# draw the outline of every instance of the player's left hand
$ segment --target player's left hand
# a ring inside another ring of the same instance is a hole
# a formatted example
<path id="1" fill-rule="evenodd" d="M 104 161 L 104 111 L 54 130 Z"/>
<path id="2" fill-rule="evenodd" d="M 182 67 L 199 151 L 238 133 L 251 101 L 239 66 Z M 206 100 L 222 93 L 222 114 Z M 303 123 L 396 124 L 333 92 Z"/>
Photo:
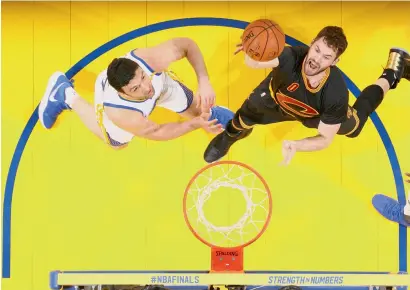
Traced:
<path id="1" fill-rule="evenodd" d="M 294 156 L 296 152 L 296 148 L 295 141 L 291 141 L 285 140 L 283 142 L 282 148 L 282 152 L 284 159 L 281 164 L 282 165 L 289 165 L 289 164 L 291 160 Z"/>
<path id="2" fill-rule="evenodd" d="M 406 178 L 409 178 L 409 179 L 406 180 L 407 183 L 410 183 L 410 179 L 410 173 L 406 173 L 404 174 L 408 177 Z"/>
<path id="3" fill-rule="evenodd" d="M 202 112 L 209 112 L 210 108 L 214 105 L 215 101 L 215 93 L 211 84 L 208 79 L 203 81 L 199 82 L 198 87 L 198 91 L 197 91 L 195 96 L 197 99 L 197 108 L 199 108 L 200 107 Z"/>

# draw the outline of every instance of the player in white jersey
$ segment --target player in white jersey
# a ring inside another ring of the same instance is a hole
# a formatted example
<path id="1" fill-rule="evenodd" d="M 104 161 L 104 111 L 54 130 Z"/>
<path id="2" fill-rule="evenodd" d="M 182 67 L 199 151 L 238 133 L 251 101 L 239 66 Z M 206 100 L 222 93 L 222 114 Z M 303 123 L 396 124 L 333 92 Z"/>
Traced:
<path id="1" fill-rule="evenodd" d="M 115 149 L 123 148 L 136 136 L 153 140 L 169 140 L 177 138 L 199 128 L 215 134 L 220 133 L 233 116 L 233 112 L 223 107 L 214 106 L 215 94 L 211 85 L 202 54 L 198 46 L 191 38 L 174 38 L 156 46 L 134 50 L 122 57 L 114 59 L 110 64 L 107 69 L 99 74 L 95 83 L 95 102 L 93 106 L 82 98 L 74 89 L 72 84 L 63 73 L 59 72 L 54 73 L 49 80 L 47 88 L 39 107 L 39 119 L 43 126 L 48 129 L 52 128 L 60 114 L 66 110 L 73 110 L 91 131 Z M 195 72 L 198 83 L 198 90 L 196 95 L 176 78 L 174 74 L 166 70 L 171 64 L 184 58 L 188 60 Z M 147 118 L 157 105 L 173 111 L 184 117 L 188 121 L 160 124 L 155 123 Z"/>

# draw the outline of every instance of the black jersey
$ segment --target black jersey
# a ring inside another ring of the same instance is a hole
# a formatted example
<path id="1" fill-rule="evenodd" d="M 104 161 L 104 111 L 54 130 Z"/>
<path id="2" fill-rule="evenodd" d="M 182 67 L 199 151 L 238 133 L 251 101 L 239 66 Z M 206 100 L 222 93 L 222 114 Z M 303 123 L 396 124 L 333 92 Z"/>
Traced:
<path id="1" fill-rule="evenodd" d="M 303 122 L 309 119 L 320 119 L 323 123 L 330 124 L 336 124 L 344 122 L 347 117 L 349 96 L 347 87 L 340 71 L 337 67 L 331 67 L 325 70 L 326 73 L 319 86 L 314 89 L 310 88 L 303 70 L 304 61 L 309 48 L 304 46 L 285 47 L 279 58 L 279 66 L 273 69 L 271 73 L 272 77 L 270 87 L 272 96 L 276 103 L 288 114 Z"/>

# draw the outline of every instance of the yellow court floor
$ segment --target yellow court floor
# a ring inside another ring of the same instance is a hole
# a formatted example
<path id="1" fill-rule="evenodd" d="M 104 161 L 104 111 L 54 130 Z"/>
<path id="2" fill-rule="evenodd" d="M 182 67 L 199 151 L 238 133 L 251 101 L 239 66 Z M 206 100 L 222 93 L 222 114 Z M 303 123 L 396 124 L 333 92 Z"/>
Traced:
<path id="1" fill-rule="evenodd" d="M 2 284 L 5 290 L 29 289 L 38 290 L 48 287 L 50 270 L 210 270 L 210 248 L 196 239 L 185 223 L 183 212 L 183 194 L 191 178 L 204 167 L 203 152 L 212 137 L 199 130 L 172 141 L 160 142 L 135 139 L 127 149 L 113 151 L 90 133 L 73 112 L 64 113 L 56 127 L 48 131 L 41 127 L 34 112 L 44 92 L 49 76 L 56 71 L 75 73 L 75 88 L 87 101 L 92 102 L 95 77 L 114 59 L 137 47 L 153 46 L 173 37 L 190 37 L 197 42 L 203 53 L 217 98 L 217 104 L 236 110 L 268 73 L 264 70 L 253 70 L 245 66 L 242 55 L 232 55 L 243 31 L 232 24 L 267 17 L 278 22 L 286 33 L 289 46 L 298 41 L 308 45 L 322 27 L 329 25 L 342 26 L 348 38 L 349 45 L 338 66 L 352 82 L 348 84 L 351 90 L 350 103 L 354 102 L 356 93 L 374 82 L 381 74 L 391 46 L 410 48 L 410 2 L 137 2 L 2 2 L 2 128 L 3 272 Z M 410 136 L 409 131 L 410 83 L 402 81 L 396 90 L 390 91 L 359 137 L 352 140 L 339 135 L 329 148 L 320 152 L 297 154 L 288 167 L 280 167 L 282 140 L 300 139 L 317 133 L 297 123 L 285 123 L 257 127 L 250 137 L 236 144 L 225 159 L 245 163 L 261 175 L 270 189 L 272 198 L 272 216 L 266 232 L 254 243 L 245 249 L 244 269 L 254 271 L 350 271 L 391 272 L 406 271 L 410 255 L 407 230 L 386 220 L 377 213 L 371 203 L 373 195 L 380 192 L 395 198 L 405 196 L 401 173 L 410 170 Z M 236 195 L 216 192 L 205 209 L 213 222 L 224 224 L 238 217 L 244 203 Z M 195 73 L 186 59 L 171 67 L 188 87 L 196 89 Z M 180 116 L 158 107 L 150 118 L 159 123 L 179 121 Z M 109 50 L 103 45 L 129 32 L 149 26 L 137 36 L 126 36 Z M 208 18 L 206 26 L 199 20 L 192 20 L 192 26 L 184 27 L 173 19 Z"/>

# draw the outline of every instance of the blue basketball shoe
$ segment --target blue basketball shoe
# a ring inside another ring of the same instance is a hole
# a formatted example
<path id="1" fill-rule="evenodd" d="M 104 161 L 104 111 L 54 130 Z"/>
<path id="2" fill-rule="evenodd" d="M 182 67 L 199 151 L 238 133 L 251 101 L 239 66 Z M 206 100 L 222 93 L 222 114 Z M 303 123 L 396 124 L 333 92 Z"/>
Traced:
<path id="1" fill-rule="evenodd" d="M 42 125 L 47 129 L 52 128 L 56 121 L 58 117 L 63 111 L 67 110 L 71 110 L 70 106 L 65 102 L 66 98 L 65 93 L 66 88 L 73 86 L 69 79 L 61 72 L 55 72 L 50 78 L 47 85 L 45 93 L 40 103 L 38 111 L 39 119 Z"/>
<path id="2" fill-rule="evenodd" d="M 398 223 L 407 227 L 410 227 L 410 216 L 404 215 L 404 205 L 399 204 L 399 202 L 389 197 L 382 194 L 377 194 L 372 198 L 372 203 L 375 208 L 382 216 L 391 221 Z"/>
<path id="3" fill-rule="evenodd" d="M 229 121 L 233 118 L 235 114 L 230 110 L 224 107 L 220 106 L 215 106 L 211 108 L 211 115 L 209 119 L 209 121 L 216 119 L 218 120 L 217 124 L 221 124 L 224 129 L 226 129 L 226 127 Z"/>

